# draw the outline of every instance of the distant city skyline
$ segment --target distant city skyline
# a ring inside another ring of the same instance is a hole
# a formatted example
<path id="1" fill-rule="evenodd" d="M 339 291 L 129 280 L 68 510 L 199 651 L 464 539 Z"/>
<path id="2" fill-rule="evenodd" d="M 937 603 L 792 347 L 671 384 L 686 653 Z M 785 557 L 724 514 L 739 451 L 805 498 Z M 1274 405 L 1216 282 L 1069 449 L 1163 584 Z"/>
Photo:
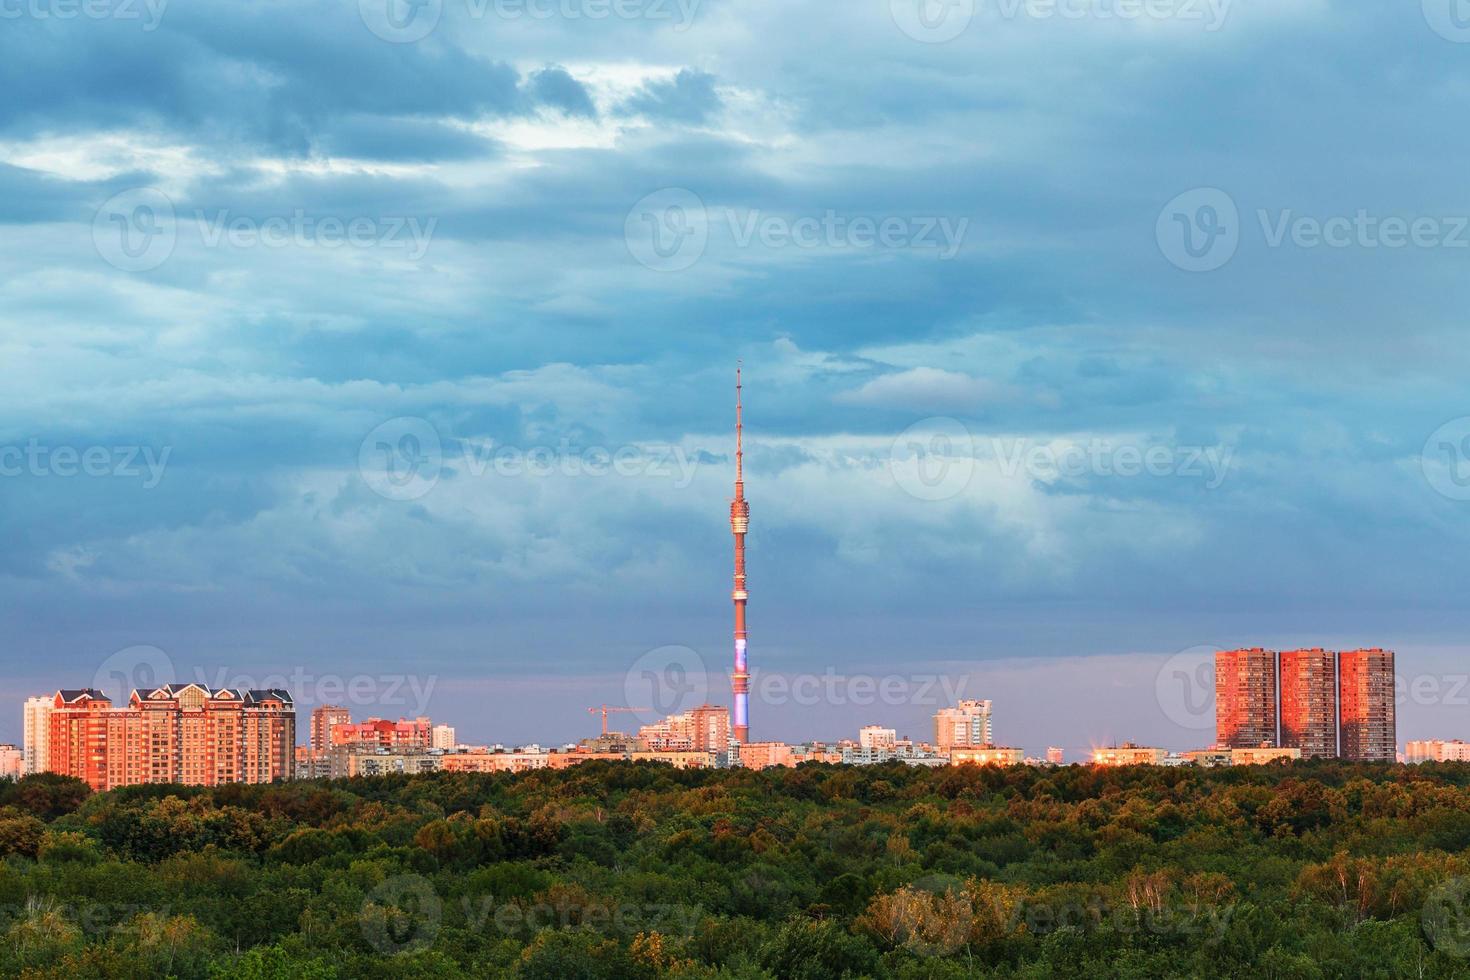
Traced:
<path id="1" fill-rule="evenodd" d="M 1069 761 L 1081 761 L 1099 748 L 1129 743 L 1178 751 L 1202 749 L 1217 744 L 1215 699 L 1211 696 L 1188 702 L 1176 700 L 1190 694 L 1175 686 L 1180 656 L 1158 659 L 1158 669 L 1146 677 L 1124 676 L 1104 658 L 1053 661 L 1043 665 L 1021 660 L 991 668 L 986 677 L 997 696 L 985 714 L 993 744 L 1022 749 L 1028 757 L 1044 758 L 1050 746 L 1062 747 Z M 773 732 L 758 739 L 796 743 L 859 740 L 863 727 L 891 728 L 898 737 L 932 743 L 936 714 L 969 699 L 971 687 L 961 675 L 947 676 L 893 673 L 840 675 L 830 672 L 751 688 L 783 692 L 788 701 L 771 703 Z M 1459 738 L 1468 688 L 1461 674 L 1405 673 L 1402 653 L 1397 660 L 1400 693 L 1395 745 L 1401 751 L 1409 741 Z M 567 726 L 515 727 L 485 720 L 468 708 L 466 716 L 456 716 L 444 700 L 431 711 L 438 727 L 453 728 L 460 744 L 567 745 L 597 734 L 596 718 L 588 719 L 586 706 L 568 714 Z M 1072 693 L 1088 697 L 1087 714 L 1065 722 L 1029 709 L 1038 693 L 1051 701 Z M 425 717 L 416 706 L 367 703 L 344 709 L 355 719 Z M 1198 650 L 1187 653 L 1200 672 L 1214 673 L 1214 651 Z M 915 703 L 883 704 L 884 691 L 913 693 Z M 728 711 L 728 704 L 717 698 L 727 677 L 709 676 L 716 700 L 706 701 Z M 309 744 L 313 733 L 305 720 L 298 728 L 298 743 Z M 1405 729 L 1404 707 L 1413 706 L 1418 720 L 1413 728 Z M 1082 741 L 1057 734 L 1080 729 L 1086 733 Z M 304 717 L 321 705 L 298 703 Z M 1118 697 L 1111 702 L 1099 699 L 1100 689 Z M 623 728 L 635 732 L 640 724 L 632 717 Z M 459 695 L 478 701 L 480 696 L 472 689 Z M 578 679 L 573 686 L 591 685 L 596 679 Z M 1134 665 L 1135 657 L 1119 660 Z"/>

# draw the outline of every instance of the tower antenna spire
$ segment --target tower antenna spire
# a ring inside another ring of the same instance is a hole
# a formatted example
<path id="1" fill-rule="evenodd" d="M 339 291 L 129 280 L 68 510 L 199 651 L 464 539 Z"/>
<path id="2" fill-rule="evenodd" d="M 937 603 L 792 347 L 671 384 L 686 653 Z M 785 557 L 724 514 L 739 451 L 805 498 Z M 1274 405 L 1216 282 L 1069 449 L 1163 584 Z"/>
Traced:
<path id="1" fill-rule="evenodd" d="M 737 498 L 743 496 L 743 432 L 741 362 L 737 360 L 736 389 L 736 489 Z"/>
<path id="2" fill-rule="evenodd" d="M 743 745 L 748 739 L 748 678 L 746 616 L 747 597 L 745 559 L 745 537 L 749 523 L 749 507 L 744 495 L 743 466 L 743 411 L 741 363 L 737 360 L 736 387 L 736 457 L 735 492 L 730 511 L 731 527 L 734 543 L 734 577 L 732 595 L 734 606 L 734 666 L 732 674 L 733 718 L 734 738 Z"/>

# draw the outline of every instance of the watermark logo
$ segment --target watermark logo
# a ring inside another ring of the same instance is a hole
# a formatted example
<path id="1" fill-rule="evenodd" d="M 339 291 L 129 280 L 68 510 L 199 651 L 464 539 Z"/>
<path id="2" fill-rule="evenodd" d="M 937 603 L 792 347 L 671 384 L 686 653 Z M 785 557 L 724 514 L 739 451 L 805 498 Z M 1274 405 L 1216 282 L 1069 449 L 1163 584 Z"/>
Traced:
<path id="1" fill-rule="evenodd" d="M 829 208 L 819 215 L 793 217 L 767 214 L 758 209 L 737 210 L 726 207 L 723 216 L 735 246 L 744 249 L 757 242 L 766 249 L 785 248 L 839 250 L 882 248 L 935 252 L 941 260 L 953 259 L 963 245 L 969 226 L 969 217 L 953 218 L 946 216 L 846 215 Z"/>
<path id="2" fill-rule="evenodd" d="M 1421 470 L 1430 487 L 1446 498 L 1459 501 L 1470 501 L 1470 416 L 1450 420 L 1438 428 L 1427 440 L 1421 455 Z"/>
<path id="3" fill-rule="evenodd" d="M 326 704 L 344 706 L 394 709 L 397 713 L 415 717 L 427 715 L 439 677 L 434 674 L 356 674 L 348 676 L 330 673 L 320 674 L 310 673 L 303 665 L 295 665 L 289 671 L 262 675 L 236 673 L 226 665 L 210 671 L 198 666 L 193 671 L 193 682 L 209 690 L 285 690 L 292 694 L 294 703 L 299 707 Z"/>
<path id="4" fill-rule="evenodd" d="M 966 426 L 958 420 L 950 417 L 931 417 L 912 424 L 895 439 L 890 448 L 889 468 L 895 483 L 909 495 L 923 501 L 940 501 L 952 498 L 966 490 L 973 476 L 976 464 L 974 439 Z"/>
<path id="5" fill-rule="evenodd" d="M 359 0 L 358 6 L 361 19 L 368 30 L 381 39 L 391 43 L 414 43 L 426 37 L 436 28 L 442 14 L 443 0 Z"/>
<path id="6" fill-rule="evenodd" d="M 194 209 L 192 216 L 203 246 L 215 249 L 222 244 L 232 248 L 311 248 L 336 249 L 341 247 L 399 249 L 409 261 L 418 261 L 427 254 L 438 220 L 435 216 L 424 219 L 414 216 L 365 216 L 309 215 L 304 208 L 296 208 L 288 215 L 274 215 L 261 218 L 233 213 L 228 209 Z"/>
<path id="7" fill-rule="evenodd" d="M 1209 731 L 1215 728 L 1214 698 L 1215 694 L 1215 655 L 1222 648 L 1208 645 L 1189 647 L 1169 657 L 1160 668 L 1156 676 L 1155 692 L 1158 705 L 1169 720 L 1180 727 L 1191 731 Z"/>
<path id="8" fill-rule="evenodd" d="M 464 0 L 455 7 L 455 14 L 475 23 L 490 17 L 505 21 L 567 21 L 644 20 L 657 23 L 671 23 L 676 34 L 686 31 L 694 22 L 701 0 Z M 368 30 L 381 39 L 396 44 L 411 43 L 423 40 L 436 29 L 444 13 L 444 0 L 359 0 L 359 14 Z"/>
<path id="9" fill-rule="evenodd" d="M 102 204 L 94 215 L 92 234 L 94 245 L 100 257 L 114 267 L 124 272 L 145 272 L 161 266 L 172 254 L 177 240 L 177 225 L 173 203 L 167 195 L 155 188 L 135 188 L 115 195 Z"/>
<path id="10" fill-rule="evenodd" d="M 702 200 L 693 192 L 683 188 L 665 188 L 642 197 L 629 212 L 625 220 L 625 242 L 631 256 L 646 268 L 661 272 L 677 272 L 690 268 L 702 257 L 708 243 L 709 225 L 708 215 Z"/>
<path id="11" fill-rule="evenodd" d="M 1422 9 L 1425 20 L 1433 31 L 1447 40 L 1458 43 L 1470 43 L 1470 0 L 1422 0 Z"/>
<path id="12" fill-rule="evenodd" d="M 1191 272 L 1206 272 L 1219 269 L 1231 260 L 1239 247 L 1241 232 L 1238 208 L 1229 194 L 1217 188 L 1205 187 L 1183 192 L 1168 202 L 1161 211 L 1156 222 L 1156 241 L 1161 252 L 1170 263 L 1183 270 Z"/>
<path id="13" fill-rule="evenodd" d="M 114 652 L 98 665 L 89 686 L 104 693 L 118 705 L 125 703 L 132 691 L 193 684 L 213 693 L 224 690 L 286 690 L 298 707 L 327 704 L 390 709 L 412 717 L 426 716 L 439 677 L 435 675 L 385 674 L 316 674 L 299 664 L 278 672 L 263 675 L 237 672 L 230 665 L 208 668 L 197 664 L 181 672 L 170 655 L 154 645 L 136 645 Z"/>
<path id="14" fill-rule="evenodd" d="M 879 249 L 929 253 L 946 262 L 959 254 L 969 230 L 970 218 L 939 215 L 849 214 L 829 208 L 815 214 L 772 214 L 757 208 L 726 208 L 710 211 L 694 193 L 682 188 L 666 188 L 644 197 L 631 209 L 625 221 L 625 240 L 631 256 L 645 267 L 662 272 L 678 272 L 693 266 L 705 254 L 712 230 L 726 236 L 732 248 L 744 250 L 759 247 L 771 251 L 787 249 L 832 252 L 858 252 Z"/>
<path id="15" fill-rule="evenodd" d="M 1421 914 L 1421 922 L 1424 933 L 1430 944 L 1435 950 L 1455 958 L 1470 957 L 1470 878 L 1457 877 L 1440 884 L 1430 892 Z"/>
<path id="16" fill-rule="evenodd" d="M 198 245 L 208 249 L 292 248 L 334 250 L 344 248 L 397 250 L 409 261 L 422 260 L 429 248 L 439 219 L 405 215 L 310 215 L 304 207 L 264 217 L 233 212 L 229 209 L 195 209 L 182 219 L 168 196 L 153 188 L 137 188 L 113 196 L 94 215 L 93 240 L 100 257 L 122 271 L 141 272 L 159 267 L 173 255 L 181 234 L 197 235 Z"/>
<path id="17" fill-rule="evenodd" d="M 704 662 L 697 652 L 686 646 L 666 645 L 644 653 L 631 665 L 625 677 L 624 692 L 627 706 L 635 709 L 635 716 L 645 724 L 652 724 L 669 715 L 678 714 L 707 703 L 709 691 L 708 678 Z"/>
<path id="18" fill-rule="evenodd" d="M 162 649 L 149 645 L 136 645 L 115 652 L 101 663 L 94 675 L 91 687 L 108 695 L 116 706 L 126 702 L 132 691 L 138 689 L 152 689 L 172 684 L 175 679 L 175 669 L 172 659 Z"/>
<path id="19" fill-rule="evenodd" d="M 896 26 L 907 36 L 922 43 L 940 44 L 953 40 L 965 32 L 976 14 L 977 0 L 889 0 L 890 14 Z"/>
<path id="20" fill-rule="evenodd" d="M 443 916 L 442 902 L 430 882 L 420 875 L 409 874 L 388 878 L 373 889 L 365 899 L 360 916 L 361 931 L 368 944 L 378 952 L 388 955 L 416 951 L 430 946 L 439 932 Z"/>
<path id="21" fill-rule="evenodd" d="M 363 440 L 359 449 L 358 469 L 370 489 L 389 500 L 406 501 L 418 499 L 426 495 L 437 485 L 442 469 L 442 447 L 438 432 L 425 418 L 404 416 L 393 418 L 378 425 Z"/>
<path id="22" fill-rule="evenodd" d="M 1470 249 L 1470 215 L 1392 214 L 1379 213 L 1365 207 L 1349 213 L 1318 215 L 1300 213 L 1291 208 L 1256 208 L 1254 213 L 1262 245 L 1268 249 L 1393 251 L 1405 249 Z M 1216 188 L 1199 188 L 1177 196 L 1162 209 L 1156 225 L 1156 237 L 1162 254 L 1176 267 L 1193 272 L 1209 272 L 1224 266 L 1234 256 L 1246 231 L 1234 199 Z"/>
<path id="23" fill-rule="evenodd" d="M 643 478 L 669 480 L 676 489 L 686 489 L 693 481 L 699 461 L 681 446 L 663 443 L 630 443 L 615 447 L 577 444 L 563 436 L 558 443 L 525 447 L 488 441 L 445 440 L 427 419 L 406 416 L 388 420 L 371 431 L 359 446 L 359 471 L 370 489 L 389 500 L 403 501 L 420 499 L 434 488 L 446 468 L 471 478 L 481 478 L 491 474 L 503 478 Z"/>

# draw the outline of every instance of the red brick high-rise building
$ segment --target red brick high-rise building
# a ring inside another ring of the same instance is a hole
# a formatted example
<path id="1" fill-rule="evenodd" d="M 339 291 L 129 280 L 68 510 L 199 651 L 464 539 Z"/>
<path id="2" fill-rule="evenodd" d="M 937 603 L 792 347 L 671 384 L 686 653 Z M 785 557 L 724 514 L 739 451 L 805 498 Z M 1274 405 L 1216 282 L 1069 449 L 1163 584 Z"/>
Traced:
<path id="1" fill-rule="evenodd" d="M 1393 762 L 1396 757 L 1396 728 L 1394 674 L 1394 652 L 1380 649 L 1343 651 L 1339 656 L 1340 749 L 1342 758 L 1351 760 Z"/>
<path id="2" fill-rule="evenodd" d="M 54 696 L 48 745 L 50 771 L 83 779 L 96 791 L 147 783 L 174 783 L 209 786 L 235 782 L 260 783 L 291 778 L 294 760 L 295 726 L 294 704 L 288 692 L 277 690 L 210 690 L 194 683 L 134 690 L 126 707 L 118 708 L 102 693 L 93 689 L 61 690 Z"/>
<path id="3" fill-rule="evenodd" d="M 312 711 L 310 726 L 310 746 L 313 751 L 323 752 L 331 748 L 332 744 L 331 734 L 333 726 L 351 724 L 351 718 L 349 708 L 332 705 L 322 705 Z"/>
<path id="4" fill-rule="evenodd" d="M 1276 744 L 1277 692 L 1276 653 L 1259 648 L 1219 652 L 1215 656 L 1217 745 L 1234 748 L 1247 748 Z"/>
<path id="5" fill-rule="evenodd" d="M 1303 759 L 1336 757 L 1338 729 L 1337 704 L 1336 654 L 1316 648 L 1280 652 L 1279 658 L 1280 747 L 1299 748 Z"/>
<path id="6" fill-rule="evenodd" d="M 725 707 L 706 704 L 682 713 L 669 716 L 654 724 L 642 726 L 637 734 L 653 751 L 666 751 L 724 752 L 728 750 L 732 732 L 729 712 Z"/>

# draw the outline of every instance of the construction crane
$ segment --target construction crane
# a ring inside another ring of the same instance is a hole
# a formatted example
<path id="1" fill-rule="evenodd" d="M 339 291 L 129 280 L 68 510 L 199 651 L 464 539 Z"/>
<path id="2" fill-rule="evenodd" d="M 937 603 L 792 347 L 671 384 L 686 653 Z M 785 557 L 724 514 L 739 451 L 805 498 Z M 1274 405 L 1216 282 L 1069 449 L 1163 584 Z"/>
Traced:
<path id="1" fill-rule="evenodd" d="M 605 737 L 608 733 L 608 714 L 614 712 L 632 712 L 651 711 L 647 708 L 619 706 L 610 706 L 605 704 L 600 706 L 588 708 L 589 713 L 601 713 L 601 734 Z"/>

